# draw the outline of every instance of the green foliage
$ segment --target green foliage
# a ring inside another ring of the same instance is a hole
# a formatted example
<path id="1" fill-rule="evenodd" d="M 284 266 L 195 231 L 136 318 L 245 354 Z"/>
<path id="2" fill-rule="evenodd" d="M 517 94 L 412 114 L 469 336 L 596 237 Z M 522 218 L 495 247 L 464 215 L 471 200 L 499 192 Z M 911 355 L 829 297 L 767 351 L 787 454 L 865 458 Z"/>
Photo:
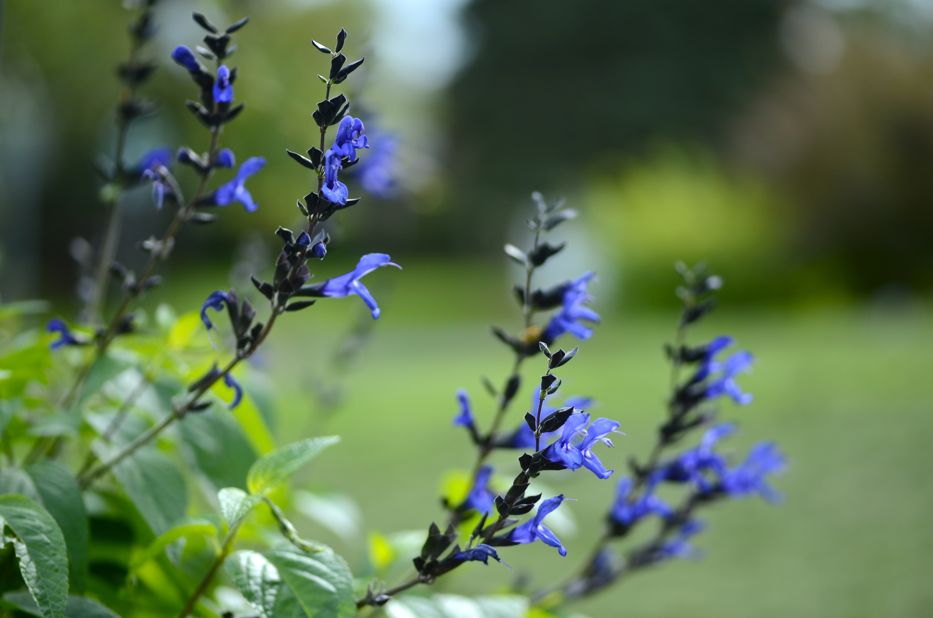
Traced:
<path id="1" fill-rule="evenodd" d="M 185 479 L 174 462 L 167 456 L 154 447 L 149 447 L 140 450 L 115 466 L 113 471 L 118 481 L 154 534 L 159 535 L 167 531 L 184 516 L 187 506 L 187 488 Z"/>
<path id="2" fill-rule="evenodd" d="M 95 601 L 83 597 L 69 596 L 63 613 L 64 618 L 120 618 L 117 614 Z M 21 611 L 33 616 L 45 616 L 28 593 L 20 592 L 14 592 L 4 595 L 3 600 L 11 604 Z"/>
<path id="3" fill-rule="evenodd" d="M 390 601 L 384 608 L 388 618 L 407 618 L 413 616 L 420 618 L 464 618 L 468 617 L 485 618 L 524 618 L 530 606 L 527 598 L 520 596 L 496 596 L 471 598 L 447 594 L 438 594 L 427 597 L 410 596 Z"/>
<path id="4" fill-rule="evenodd" d="M 262 457 L 253 464 L 249 471 L 247 479 L 247 485 L 251 493 L 258 494 L 266 492 L 285 481 L 300 468 L 309 462 L 326 448 L 339 442 L 339 437 L 335 436 L 308 439 L 290 444 Z"/>
<path id="5" fill-rule="evenodd" d="M 356 609 L 352 575 L 345 561 L 330 549 L 326 547 L 312 554 L 292 548 L 285 548 L 269 551 L 264 555 L 276 569 L 283 583 L 292 593 L 300 606 L 308 616 L 324 615 L 339 618 L 356 615 Z"/>
<path id="6" fill-rule="evenodd" d="M 68 559 L 62 532 L 51 515 L 33 500 L 21 495 L 8 494 L 0 496 L 0 544 L 12 543 L 19 563 L 19 569 L 26 586 L 44 618 L 64 618 L 68 594 Z M 4 526 L 13 532 L 10 536 L 4 530 Z"/>

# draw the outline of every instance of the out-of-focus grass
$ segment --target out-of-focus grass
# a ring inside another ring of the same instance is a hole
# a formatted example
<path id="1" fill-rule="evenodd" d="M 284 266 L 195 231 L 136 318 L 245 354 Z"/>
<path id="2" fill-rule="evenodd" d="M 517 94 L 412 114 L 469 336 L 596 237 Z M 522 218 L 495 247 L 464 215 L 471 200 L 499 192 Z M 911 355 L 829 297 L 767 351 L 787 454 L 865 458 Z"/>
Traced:
<path id="1" fill-rule="evenodd" d="M 777 483 L 786 496 L 784 504 L 774 508 L 754 500 L 717 507 L 707 514 L 708 529 L 697 539 L 706 556 L 698 562 L 683 561 L 639 576 L 577 608 L 591 616 L 912 616 L 933 613 L 933 591 L 928 584 L 933 552 L 933 489 L 928 478 L 933 417 L 929 372 L 933 365 L 933 320 L 926 310 L 848 310 L 797 313 L 715 314 L 696 337 L 727 332 L 758 355 L 755 370 L 742 381 L 757 399 L 749 408 L 724 407 L 724 416 L 740 422 L 741 434 L 729 443 L 737 454 L 756 439 L 776 439 L 791 460 L 789 470 Z M 488 422 L 493 404 L 478 382 L 483 373 L 498 382 L 508 369 L 510 356 L 488 333 L 488 322 L 516 320 L 504 302 L 483 303 L 483 296 L 499 299 L 506 285 L 480 277 L 442 280 L 408 274 L 400 276 L 384 303 L 384 312 L 371 343 L 348 378 L 345 407 L 332 417 L 321 417 L 310 395 L 309 376 L 317 374 L 329 351 L 358 299 L 324 302 L 307 313 L 290 316 L 263 358 L 276 390 L 278 433 L 284 439 L 337 432 L 344 441 L 322 457 L 303 478 L 310 485 L 341 489 L 361 503 L 367 527 L 384 532 L 423 528 L 440 516 L 438 484 L 444 471 L 469 467 L 473 454 L 463 430 L 451 426 L 458 386 L 470 389 L 480 422 Z M 592 394 L 601 402 L 595 413 L 619 419 L 627 435 L 600 456 L 623 473 L 628 456 L 643 456 L 652 442 L 665 400 L 668 373 L 659 345 L 669 337 L 674 318 L 671 314 L 634 317 L 608 315 L 592 340 L 583 344 L 579 357 L 563 371 L 565 394 Z M 599 481 L 584 471 L 550 481 L 553 487 L 578 500 L 567 505 L 577 519 L 578 534 L 565 538 L 571 553 L 564 560 L 544 546 L 503 551 L 512 568 L 473 566 L 435 586 L 450 591 L 497 590 L 533 566 L 536 585 L 549 583 L 580 563 L 598 531 L 615 487 L 615 480 Z M 510 423 L 519 423 L 538 368 L 533 361 Z M 365 542 L 341 546 L 352 562 L 364 556 Z M 504 476 L 515 470 L 514 458 L 504 453 L 496 459 Z M 305 521 L 308 537 L 319 532 Z"/>

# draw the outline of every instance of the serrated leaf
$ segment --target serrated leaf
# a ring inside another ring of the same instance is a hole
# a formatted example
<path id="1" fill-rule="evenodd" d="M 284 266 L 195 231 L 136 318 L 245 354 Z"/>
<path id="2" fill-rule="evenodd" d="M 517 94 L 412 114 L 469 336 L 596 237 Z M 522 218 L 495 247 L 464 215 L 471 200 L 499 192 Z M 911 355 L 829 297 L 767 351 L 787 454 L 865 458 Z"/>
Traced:
<path id="1" fill-rule="evenodd" d="M 242 520 L 261 499 L 257 496 L 251 495 L 238 488 L 227 487 L 218 491 L 218 499 L 220 506 L 221 514 L 229 527 L 233 527 L 239 524 Z"/>
<path id="2" fill-rule="evenodd" d="M 266 552 L 266 557 L 276 568 L 281 579 L 294 596 L 300 606 L 308 616 L 325 616 L 337 618 L 352 617 L 357 615 L 352 573 L 344 560 L 329 548 L 325 547 L 320 551 L 310 554 L 290 547 Z"/>
<path id="3" fill-rule="evenodd" d="M 0 537 L 4 525 L 13 531 L 15 538 L 5 537 L 13 543 L 23 579 L 34 601 L 45 618 L 64 618 L 68 596 L 68 562 L 64 538 L 60 529 L 51 515 L 37 503 L 22 495 L 11 494 L 0 496 Z"/>
<path id="4" fill-rule="evenodd" d="M 184 516 L 187 505 L 187 492 L 185 480 L 173 461 L 153 447 L 141 449 L 115 466 L 113 472 L 120 484 L 152 531 L 157 536 L 162 534 L 173 526 Z"/>
<path id="5" fill-rule="evenodd" d="M 226 569 L 243 596 L 247 601 L 259 614 L 260 618 L 277 618 L 281 616 L 299 616 L 303 613 L 295 597 L 290 590 L 283 582 L 276 567 L 263 555 L 254 551 L 244 550 L 234 553 L 226 562 Z"/>
<path id="6" fill-rule="evenodd" d="M 80 488 L 74 476 L 63 465 L 50 461 L 38 463 L 26 469 L 34 484 L 43 505 L 59 525 L 65 540 L 69 564 L 70 581 L 72 589 L 78 592 L 83 592 L 87 573 L 89 524 Z"/>
<path id="7" fill-rule="evenodd" d="M 290 444 L 262 457 L 252 465 L 247 477 L 247 487 L 251 493 L 260 494 L 284 482 L 296 471 L 315 457 L 326 448 L 340 441 L 338 436 L 328 436 L 304 440 Z"/>

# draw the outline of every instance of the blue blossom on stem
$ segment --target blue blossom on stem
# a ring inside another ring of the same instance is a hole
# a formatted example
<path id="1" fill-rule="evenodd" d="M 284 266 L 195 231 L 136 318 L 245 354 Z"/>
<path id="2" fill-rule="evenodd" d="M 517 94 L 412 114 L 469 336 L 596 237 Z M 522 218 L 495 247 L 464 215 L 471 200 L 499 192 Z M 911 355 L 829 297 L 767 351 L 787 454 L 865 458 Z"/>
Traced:
<path id="1" fill-rule="evenodd" d="M 513 529 L 507 537 L 509 541 L 518 544 L 527 544 L 539 540 L 547 545 L 557 548 L 558 552 L 561 556 L 566 556 L 567 551 L 554 533 L 542 523 L 545 517 L 556 509 L 564 500 L 565 495 L 561 494 L 544 501 L 540 504 L 534 517 Z"/>
<path id="2" fill-rule="evenodd" d="M 215 103 L 220 104 L 228 104 L 232 102 L 233 98 L 233 88 L 230 80 L 231 72 L 225 64 L 218 67 L 216 80 L 212 90 Z"/>
<path id="3" fill-rule="evenodd" d="M 364 126 L 361 120 L 348 115 L 341 120 L 338 126 L 335 137 L 334 143 L 329 152 L 335 154 L 340 157 L 345 157 L 351 162 L 356 161 L 357 157 L 356 150 L 369 148 L 368 140 L 364 133 Z"/>
<path id="4" fill-rule="evenodd" d="M 472 561 L 477 561 L 488 565 L 489 557 L 501 563 L 502 562 L 496 550 L 491 546 L 484 544 L 478 544 L 476 547 L 455 553 L 452 557 L 455 561 L 461 562 Z"/>
<path id="5" fill-rule="evenodd" d="M 504 446 L 519 449 L 529 449 L 535 447 L 535 434 L 527 424 L 523 422 L 504 440 Z M 549 406 L 547 402 L 551 395 L 547 395 L 542 406 L 541 417 L 542 422 L 549 417 L 560 408 L 572 407 L 578 411 L 589 409 L 593 403 L 592 398 L 576 396 L 567 398 L 560 407 Z M 540 391 L 540 385 L 534 391 L 532 395 L 531 410 L 536 412 L 539 401 Z M 559 431 L 541 433 L 541 440 L 546 443 L 559 435 Z"/>
<path id="6" fill-rule="evenodd" d="M 780 472 L 787 465 L 784 457 L 778 450 L 775 443 L 757 443 L 749 452 L 745 460 L 739 464 L 723 473 L 720 478 L 718 489 L 731 497 L 741 497 L 756 494 L 771 502 L 780 501 L 781 495 L 768 484 L 767 477 L 772 474 Z"/>
<path id="7" fill-rule="evenodd" d="M 641 519 L 651 515 L 655 515 L 663 519 L 667 519 L 673 515 L 673 511 L 669 505 L 653 493 L 657 484 L 650 483 L 639 497 L 633 500 L 631 498 L 631 492 L 634 485 L 632 479 L 625 477 L 619 482 L 615 501 L 610 511 L 610 518 L 617 524 L 626 528 L 631 526 Z"/>
<path id="8" fill-rule="evenodd" d="M 735 379 L 738 374 L 745 372 L 749 369 L 753 361 L 753 356 L 745 351 L 740 351 L 731 355 L 722 363 L 712 363 L 711 372 L 718 372 L 718 376 L 708 383 L 706 392 L 707 398 L 713 399 L 724 395 L 730 397 L 737 405 L 748 405 L 753 399 L 752 395 L 741 390 Z"/>
<path id="9" fill-rule="evenodd" d="M 324 198 L 334 204 L 345 205 L 349 196 L 348 187 L 338 179 L 337 175 L 341 168 L 340 157 L 329 150 L 325 155 L 324 176 L 324 181 L 321 188 L 321 192 Z"/>
<path id="10" fill-rule="evenodd" d="M 549 460 L 563 465 L 570 470 L 577 470 L 583 466 L 595 474 L 598 478 L 605 479 L 610 477 L 615 470 L 607 470 L 591 450 L 595 442 L 601 442 L 611 447 L 613 442 L 605 436 L 618 430 L 619 423 L 610 419 L 602 418 L 593 421 L 588 428 L 584 429 L 590 418 L 589 413 L 573 413 L 567 420 L 562 428 L 560 437 L 544 450 L 544 456 Z"/>
<path id="11" fill-rule="evenodd" d="M 665 481 L 676 483 L 693 483 L 700 493 L 710 493 L 715 487 L 715 483 L 709 479 L 711 473 L 720 479 L 727 470 L 727 464 L 725 458 L 720 454 L 715 452 L 714 448 L 718 441 L 734 432 L 736 427 L 730 423 L 724 423 L 713 427 L 705 433 L 699 445 L 682 453 L 674 459 L 662 465 L 653 473 L 649 482 L 654 483 Z"/>
<path id="12" fill-rule="evenodd" d="M 240 202 L 249 213 L 255 211 L 258 207 L 245 185 L 247 179 L 262 169 L 265 164 L 265 159 L 261 157 L 251 157 L 242 164 L 233 179 L 217 188 L 213 195 L 213 203 L 220 206 L 225 206 L 233 202 Z"/>
<path id="13" fill-rule="evenodd" d="M 360 185 L 366 192 L 375 197 L 385 199 L 392 197 L 397 191 L 398 185 L 394 169 L 398 141 L 392 134 L 380 134 L 372 136 L 371 143 L 371 150 L 363 160 L 349 171 L 358 179 Z"/>
<path id="14" fill-rule="evenodd" d="M 682 524 L 674 537 L 664 542 L 658 550 L 658 557 L 661 559 L 666 559 L 682 557 L 695 557 L 698 553 L 689 543 L 691 538 L 704 529 L 705 525 L 699 520 L 691 519 Z"/>
<path id="15" fill-rule="evenodd" d="M 231 149 L 227 148 L 222 148 L 217 154 L 214 161 L 214 164 L 219 167 L 226 168 L 233 168 L 235 165 L 235 155 Z"/>
<path id="16" fill-rule="evenodd" d="M 563 293 L 563 306 L 552 318 L 546 327 L 541 338 L 547 343 L 552 342 L 565 333 L 569 333 L 581 340 L 588 340 L 592 335 L 592 329 L 586 326 L 582 322 L 598 323 L 601 317 L 585 304 L 591 299 L 587 291 L 588 284 L 596 275 L 590 271 L 577 279 L 569 283 Z"/>
<path id="17" fill-rule="evenodd" d="M 390 266 L 401 268 L 398 264 L 393 263 L 389 255 L 380 253 L 372 253 L 362 256 L 355 268 L 348 273 L 328 280 L 318 289 L 319 295 L 327 297 L 345 297 L 351 295 L 358 295 L 371 311 L 373 319 L 377 319 L 381 313 L 376 301 L 369 291 L 362 283 L 360 279 L 369 273 L 384 266 Z"/>
<path id="18" fill-rule="evenodd" d="M 46 329 L 51 333 L 58 333 L 59 337 L 58 339 L 50 343 L 50 349 L 55 350 L 65 346 L 74 346 L 83 345 L 85 342 L 74 336 L 70 329 L 64 321 L 58 318 L 54 318 L 48 322 Z"/>
<path id="19" fill-rule="evenodd" d="M 224 384 L 232 390 L 234 394 L 232 401 L 228 404 L 228 408 L 231 410 L 236 408 L 241 402 L 243 397 L 243 390 L 241 386 L 232 375 L 229 371 L 223 377 Z"/>
<path id="20" fill-rule="evenodd" d="M 490 513 L 493 509 L 495 498 L 495 493 L 489 489 L 489 485 L 494 469 L 490 466 L 483 466 L 477 473 L 472 487 L 465 500 L 463 506 L 481 513 Z"/>
<path id="21" fill-rule="evenodd" d="M 203 304 L 200 313 L 201 319 L 205 326 L 208 330 L 212 329 L 213 325 L 207 314 L 208 309 L 213 309 L 217 311 L 223 310 L 226 305 L 236 302 L 230 293 L 218 290 L 211 293 Z"/>
<path id="22" fill-rule="evenodd" d="M 173 157 L 171 148 L 167 147 L 156 147 L 145 152 L 133 168 L 132 175 L 138 177 L 142 177 L 147 170 L 156 170 L 160 167 L 170 168 Z"/>
<path id="23" fill-rule="evenodd" d="M 461 388 L 457 393 L 457 398 L 459 406 L 459 414 L 454 418 L 453 425 L 462 426 L 472 430 L 475 428 L 475 420 L 472 413 L 471 404 L 467 392 Z"/>
<path id="24" fill-rule="evenodd" d="M 200 64 L 191 49 L 184 45 L 178 45 L 173 51 L 171 55 L 172 59 L 178 64 L 184 68 L 190 73 L 198 73 L 202 71 Z"/>

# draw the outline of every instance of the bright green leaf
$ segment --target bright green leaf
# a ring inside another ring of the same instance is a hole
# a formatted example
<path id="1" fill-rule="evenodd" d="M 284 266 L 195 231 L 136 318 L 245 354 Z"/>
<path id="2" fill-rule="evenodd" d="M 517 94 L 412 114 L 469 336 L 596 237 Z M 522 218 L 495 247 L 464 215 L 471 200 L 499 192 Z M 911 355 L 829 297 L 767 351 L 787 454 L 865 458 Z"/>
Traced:
<path id="1" fill-rule="evenodd" d="M 245 550 L 237 552 L 226 561 L 226 569 L 240 591 L 248 602 L 259 614 L 260 618 L 277 618 L 283 616 L 299 616 L 303 613 L 294 595 L 282 580 L 276 567 L 264 556 L 258 552 Z"/>
<path id="2" fill-rule="evenodd" d="M 43 504 L 58 524 L 64 536 L 69 560 L 69 569 L 71 586 L 74 591 L 83 592 L 87 573 L 89 525 L 81 491 L 75 478 L 64 465 L 49 461 L 35 464 L 27 469 Z"/>
<path id="3" fill-rule="evenodd" d="M 326 448 L 340 441 L 338 436 L 330 436 L 309 439 L 290 444 L 262 457 L 253 464 L 247 476 L 247 486 L 251 493 L 259 494 L 284 482 L 296 471 L 315 457 Z"/>
<path id="4" fill-rule="evenodd" d="M 179 523 L 157 537 L 142 553 L 135 557 L 131 568 L 135 571 L 148 561 L 157 557 L 168 547 L 181 540 L 195 537 L 209 539 L 217 543 L 218 530 L 216 525 L 206 518 L 190 518 Z"/>
<path id="5" fill-rule="evenodd" d="M 218 497 L 221 513 L 230 528 L 239 524 L 241 521 L 260 500 L 259 496 L 253 496 L 238 488 L 223 488 L 218 493 Z"/>
<path id="6" fill-rule="evenodd" d="M 50 514 L 33 500 L 21 495 L 11 494 L 0 496 L 0 521 L 13 531 L 16 537 L 4 537 L 13 543 L 23 580 L 41 612 L 45 618 L 62 618 L 65 614 L 68 592 L 68 561 L 62 532 Z M 3 525 L 0 525 L 0 536 L 2 536 Z"/>
<path id="7" fill-rule="evenodd" d="M 345 561 L 329 548 L 324 547 L 319 551 L 312 554 L 289 547 L 267 552 L 265 557 L 276 567 L 279 576 L 295 597 L 301 607 L 308 616 L 325 616 L 339 618 L 357 616 L 352 575 Z"/>
<path id="8" fill-rule="evenodd" d="M 248 470 L 257 457 L 255 450 L 237 422 L 231 415 L 219 410 L 215 413 L 189 415 L 179 427 L 183 442 L 193 455 L 198 468 L 206 475 L 216 489 L 227 487 L 245 487 Z"/>
<path id="9" fill-rule="evenodd" d="M 168 530 L 185 515 L 187 504 L 187 490 L 184 478 L 172 460 L 155 448 L 150 447 L 139 450 L 112 468 L 115 476 L 155 535 L 160 535 Z"/>

